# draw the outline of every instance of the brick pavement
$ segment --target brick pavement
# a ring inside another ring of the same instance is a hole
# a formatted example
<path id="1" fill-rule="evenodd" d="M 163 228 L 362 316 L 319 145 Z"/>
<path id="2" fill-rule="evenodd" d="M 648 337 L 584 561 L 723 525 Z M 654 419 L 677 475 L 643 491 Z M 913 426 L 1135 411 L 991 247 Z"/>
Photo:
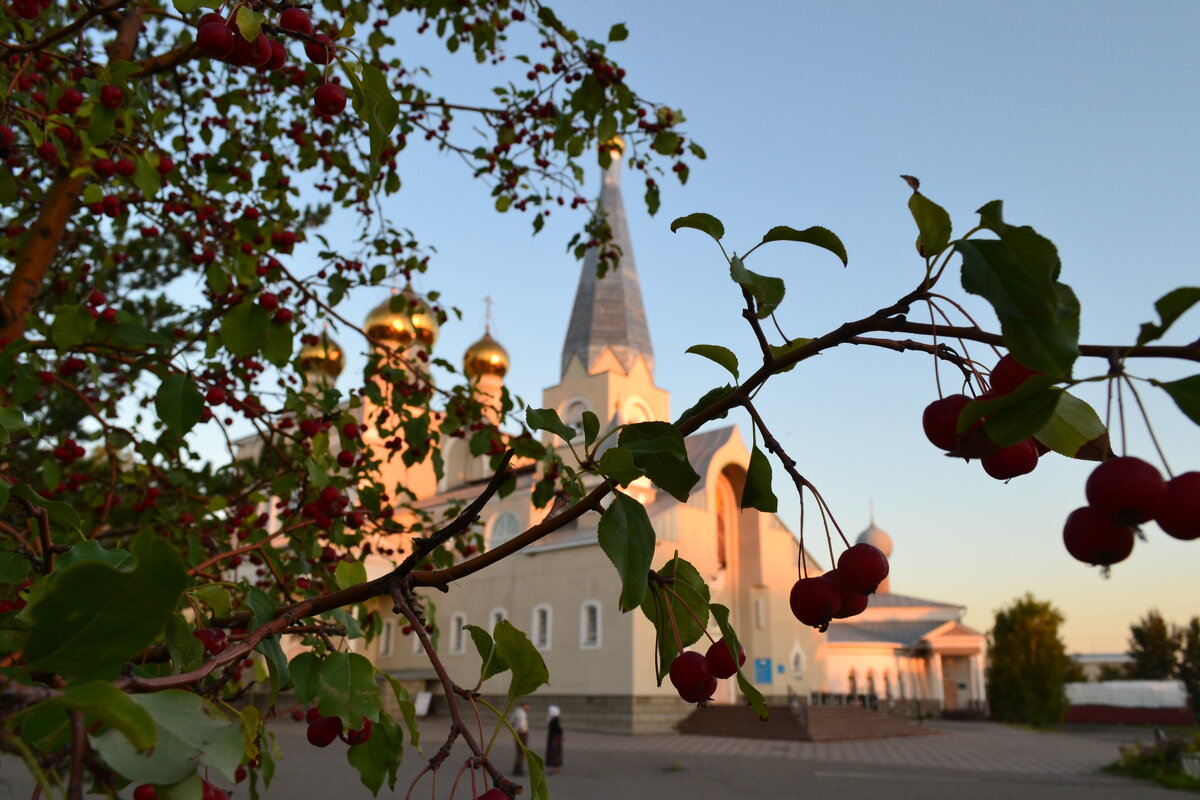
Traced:
<path id="1" fill-rule="evenodd" d="M 1118 743 L 1066 733 L 1032 731 L 991 723 L 939 722 L 930 724 L 940 735 L 860 741 L 818 742 L 756 740 L 698 736 L 658 735 L 631 737 L 584 733 L 571 734 L 572 749 L 578 752 L 657 752 L 666 754 L 783 759 L 824 763 L 847 763 L 1041 775 L 1089 775 L 1118 758 Z M 1130 731 L 1128 741 L 1135 741 L 1138 733 Z M 541 741 L 536 731 L 530 735 L 533 742 Z"/>

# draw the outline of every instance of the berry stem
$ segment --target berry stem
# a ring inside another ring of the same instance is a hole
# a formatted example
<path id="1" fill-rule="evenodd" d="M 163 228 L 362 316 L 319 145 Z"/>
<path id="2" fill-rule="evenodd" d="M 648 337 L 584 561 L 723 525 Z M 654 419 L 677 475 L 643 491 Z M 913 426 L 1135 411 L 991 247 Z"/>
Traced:
<path id="1" fill-rule="evenodd" d="M 1127 374 L 1123 374 L 1122 377 L 1133 396 L 1147 428 L 1149 435 L 1167 474 L 1169 480 L 1175 477 L 1171 469 L 1153 428 L 1148 414 L 1132 380 Z"/>
<path id="2" fill-rule="evenodd" d="M 932 299 L 926 298 L 930 319 L 932 343 L 936 351 L 937 343 L 937 326 Z M 935 382 L 938 398 L 943 399 L 943 392 L 940 379 L 940 367 L 939 360 L 935 354 L 933 362 L 935 378 Z"/>

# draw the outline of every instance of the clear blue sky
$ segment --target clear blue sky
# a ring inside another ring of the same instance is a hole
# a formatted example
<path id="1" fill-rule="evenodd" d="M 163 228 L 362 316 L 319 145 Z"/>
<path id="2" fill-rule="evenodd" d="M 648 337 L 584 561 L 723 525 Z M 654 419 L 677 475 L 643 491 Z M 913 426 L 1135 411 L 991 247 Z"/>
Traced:
<path id="1" fill-rule="evenodd" d="M 777 243 L 756 253 L 748 266 L 788 281 L 780 319 L 790 336 L 814 335 L 885 304 L 914 286 L 920 275 L 901 172 L 920 176 L 926 194 L 949 210 L 962 233 L 985 201 L 1003 198 L 1008 221 L 1033 225 L 1058 243 L 1064 276 L 1082 298 L 1085 342 L 1130 341 L 1160 295 L 1179 285 L 1200 283 L 1195 232 L 1200 215 L 1200 117 L 1200 5 L 1193 2 L 910 3 L 561 2 L 559 16 L 598 39 L 616 22 L 628 23 L 630 38 L 611 50 L 642 94 L 685 110 L 688 130 L 708 151 L 686 187 L 670 186 L 657 217 L 645 215 L 636 175 L 626 181 L 626 199 L 657 360 L 657 382 L 670 391 L 675 413 L 725 378 L 718 368 L 683 351 L 694 343 L 722 343 L 752 361 L 755 342 L 738 315 L 740 299 L 714 246 L 698 232 L 669 233 L 673 217 L 704 210 L 725 220 L 727 248 L 745 251 L 772 225 L 827 226 L 842 236 L 851 256 L 848 270 L 822 251 Z M 1200 543 L 1177 543 L 1149 524 L 1147 538 L 1108 580 L 1067 556 L 1061 544 L 1061 522 L 1079 504 L 1091 464 L 1048 456 L 1034 474 L 1001 485 L 975 465 L 945 459 L 922 436 L 920 412 L 936 395 L 929 357 L 849 349 L 824 356 L 774 381 L 761 397 L 764 415 L 853 537 L 868 523 L 868 502 L 894 540 L 893 591 L 967 605 L 967 623 L 986 631 L 994 610 L 1027 590 L 1065 612 L 1068 647 L 1083 652 L 1123 651 L 1130 623 L 1154 606 L 1179 623 L 1200 612 Z M 558 379 L 559 354 L 579 268 L 562 247 L 580 220 L 560 218 L 531 240 L 526 216 L 501 217 L 456 161 L 410 146 L 401 163 L 406 189 L 387 206 L 395 221 L 439 248 L 421 289 L 440 288 L 468 317 L 444 328 L 438 354 L 455 361 L 482 330 L 482 297 L 494 297 L 494 331 L 513 356 L 509 386 L 532 403 Z M 483 100 L 491 76 L 464 56 L 450 58 L 423 37 L 409 37 L 407 19 L 396 31 L 411 62 L 429 59 L 447 97 Z M 1167 400 L 1146 389 L 1154 421 L 1175 470 L 1200 469 L 1200 434 Z M 793 490 L 776 477 L 783 518 L 796 528 L 799 509 Z M 1150 362 L 1136 365 L 1139 374 L 1179 377 L 1199 370 Z M 1171 342 L 1194 341 L 1200 334 L 1200 311 L 1182 319 Z M 1141 424 L 1131 417 L 1130 453 L 1152 458 Z M 362 315 L 383 295 L 356 294 L 348 313 Z M 987 307 L 968 302 L 986 328 L 997 327 Z M 1077 374 L 1098 374 L 1104 365 L 1081 363 Z M 825 563 L 824 547 L 809 547 Z"/>

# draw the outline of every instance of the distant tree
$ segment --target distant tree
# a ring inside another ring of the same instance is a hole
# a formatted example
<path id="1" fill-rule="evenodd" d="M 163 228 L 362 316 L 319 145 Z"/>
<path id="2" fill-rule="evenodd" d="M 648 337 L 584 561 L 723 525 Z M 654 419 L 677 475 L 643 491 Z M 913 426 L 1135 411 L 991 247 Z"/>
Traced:
<path id="1" fill-rule="evenodd" d="M 1109 664 L 1105 664 L 1100 666 L 1099 677 L 1099 681 L 1123 680 L 1129 677 L 1127 668 L 1123 665 Z"/>
<path id="2" fill-rule="evenodd" d="M 1081 663 L 1072 659 L 1069 663 L 1066 679 L 1067 682 L 1088 682 L 1092 680 L 1085 668 Z"/>
<path id="3" fill-rule="evenodd" d="M 1152 610 L 1130 629 L 1129 654 L 1133 660 L 1129 670 L 1130 677 L 1135 679 L 1154 680 L 1165 680 L 1175 677 L 1178 670 L 1179 656 L 1183 635 L 1180 629 L 1168 625 L 1157 610 Z"/>
<path id="4" fill-rule="evenodd" d="M 1200 714 L 1200 617 L 1192 617 L 1188 625 L 1182 629 L 1180 657 L 1177 669 L 1177 675 L 1186 685 L 1193 702 L 1193 710 Z"/>
<path id="5" fill-rule="evenodd" d="M 1066 709 L 1064 686 L 1071 664 L 1059 634 L 1059 627 L 1063 621 L 1063 615 L 1049 603 L 1037 600 L 1028 593 L 1007 608 L 997 611 L 993 628 L 990 633 L 990 658 L 987 670 L 987 687 L 993 715 L 998 720 L 1043 726 L 1060 722 Z"/>

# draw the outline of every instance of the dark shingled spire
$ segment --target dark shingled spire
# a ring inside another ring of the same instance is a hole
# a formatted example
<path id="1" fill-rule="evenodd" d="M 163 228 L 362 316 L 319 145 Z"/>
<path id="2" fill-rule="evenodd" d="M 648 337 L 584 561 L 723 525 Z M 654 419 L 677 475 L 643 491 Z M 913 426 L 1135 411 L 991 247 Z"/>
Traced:
<path id="1" fill-rule="evenodd" d="M 604 175 L 599 204 L 612 230 L 612 242 L 620 249 L 621 257 L 616 269 L 610 268 L 603 280 L 596 277 L 598 253 L 595 248 L 588 250 L 585 257 L 562 353 L 561 367 L 564 374 L 572 356 L 578 355 L 588 373 L 605 348 L 610 348 L 626 370 L 630 370 L 639 355 L 644 357 L 649 368 L 653 371 L 653 354 L 627 220 L 620 189 L 620 159 L 616 157 Z"/>

